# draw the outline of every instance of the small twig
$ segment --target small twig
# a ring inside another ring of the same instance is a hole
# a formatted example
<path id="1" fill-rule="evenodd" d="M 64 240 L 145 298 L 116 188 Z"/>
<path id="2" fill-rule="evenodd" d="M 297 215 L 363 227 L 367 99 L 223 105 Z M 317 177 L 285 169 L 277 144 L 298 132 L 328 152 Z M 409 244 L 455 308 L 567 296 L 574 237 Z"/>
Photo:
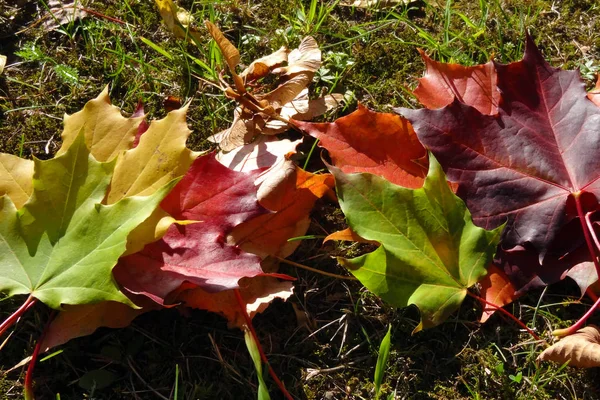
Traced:
<path id="1" fill-rule="evenodd" d="M 285 259 L 281 257 L 272 255 L 275 258 L 280 261 L 296 267 L 304 269 L 309 271 L 318 273 L 327 276 L 339 279 L 356 281 L 357 279 L 352 276 L 344 276 L 324 271 L 314 268 Z"/>
<path id="2" fill-rule="evenodd" d="M 130 357 L 127 357 L 127 362 L 129 366 L 132 371 L 141 382 L 151 391 L 160 398 L 164 400 L 168 400 L 170 399 L 161 394 L 144 380 L 136 370 L 133 365 Z"/>

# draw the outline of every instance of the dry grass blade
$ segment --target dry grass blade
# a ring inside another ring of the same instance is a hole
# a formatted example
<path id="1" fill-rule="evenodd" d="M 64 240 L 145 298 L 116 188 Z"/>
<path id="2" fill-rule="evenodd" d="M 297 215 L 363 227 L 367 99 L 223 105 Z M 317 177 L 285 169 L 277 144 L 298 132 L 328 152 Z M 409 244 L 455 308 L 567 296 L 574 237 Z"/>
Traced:
<path id="1" fill-rule="evenodd" d="M 574 334 L 563 338 L 540 354 L 538 360 L 555 362 L 561 364 L 568 362 L 570 366 L 585 368 L 600 367 L 600 331 L 598 327 L 593 324 L 581 329 Z"/>

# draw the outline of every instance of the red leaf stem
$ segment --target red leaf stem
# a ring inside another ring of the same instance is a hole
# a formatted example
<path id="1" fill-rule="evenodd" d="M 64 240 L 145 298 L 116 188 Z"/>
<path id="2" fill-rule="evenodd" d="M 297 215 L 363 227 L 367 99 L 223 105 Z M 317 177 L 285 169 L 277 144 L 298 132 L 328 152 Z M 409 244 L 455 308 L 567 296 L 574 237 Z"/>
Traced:
<path id="1" fill-rule="evenodd" d="M 11 315 L 0 325 L 0 337 L 11 327 L 15 324 L 22 315 L 37 302 L 37 299 L 31 296 L 29 296 L 23 304 Z"/>
<path id="2" fill-rule="evenodd" d="M 599 241 L 595 232 L 593 228 L 593 225 L 590 217 L 593 213 L 594 212 L 589 212 L 585 214 L 585 221 L 588 228 L 591 236 L 596 246 L 597 247 L 595 248 L 600 250 L 600 241 Z M 600 278 L 600 273 L 599 276 Z"/>
<path id="3" fill-rule="evenodd" d="M 56 310 L 53 310 L 37 342 L 35 347 L 25 375 L 24 392 L 24 396 L 25 400 L 34 400 L 33 383 L 33 373 L 42 344 L 51 324 L 56 314 Z"/>
<path id="4" fill-rule="evenodd" d="M 584 213 L 581 201 L 581 196 L 582 192 L 573 193 L 578 216 L 583 230 L 584 236 L 588 250 L 596 268 L 597 273 L 600 278 L 600 262 L 599 264 L 597 253 L 600 249 L 598 246 L 598 241 L 590 221 Z M 553 331 L 552 334 L 560 337 L 569 335 L 574 333 L 578 330 L 582 328 L 586 321 L 596 310 L 600 304 L 600 298 L 596 298 L 596 300 L 590 309 L 574 324 L 568 328 L 560 329 Z M 596 243 L 596 247 L 594 247 L 594 242 Z"/>
<path id="5" fill-rule="evenodd" d="M 503 308 L 476 295 L 468 291 L 467 290 L 467 294 L 473 298 L 499 311 L 511 319 L 516 323 L 523 329 L 527 331 L 535 340 L 544 342 L 548 345 L 546 341 L 542 339 L 532 330 L 528 327 L 521 321 L 509 312 Z"/>
<path id="6" fill-rule="evenodd" d="M 239 305 L 245 320 L 248 328 L 256 344 L 260 355 L 263 362 L 267 365 L 269 373 L 281 391 L 285 398 L 289 400 L 293 400 L 293 397 L 289 394 L 284 385 L 277 376 L 275 372 L 272 368 L 265 354 L 259 341 L 252 323 L 251 319 L 248 314 L 243 300 L 240 293 L 239 289 L 234 289 L 235 296 L 237 301 Z"/>

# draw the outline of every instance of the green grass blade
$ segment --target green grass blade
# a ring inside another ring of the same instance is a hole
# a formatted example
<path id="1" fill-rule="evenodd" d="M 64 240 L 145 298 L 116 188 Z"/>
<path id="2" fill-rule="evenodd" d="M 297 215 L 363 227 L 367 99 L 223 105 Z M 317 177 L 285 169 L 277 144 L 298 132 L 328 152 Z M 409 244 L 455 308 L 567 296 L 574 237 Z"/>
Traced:
<path id="1" fill-rule="evenodd" d="M 374 378 L 375 394 L 375 400 L 378 400 L 381 394 L 381 386 L 387 363 L 389 357 L 391 340 L 391 325 L 388 326 L 388 331 L 382 340 L 380 345 L 378 358 L 377 361 Z"/>
<path id="2" fill-rule="evenodd" d="M 263 371 L 261 357 L 256 343 L 254 339 L 249 330 L 246 330 L 244 334 L 245 342 L 250 355 L 254 363 L 259 383 L 257 398 L 259 400 L 269 400 L 271 399 L 265 384 L 262 372 Z"/>

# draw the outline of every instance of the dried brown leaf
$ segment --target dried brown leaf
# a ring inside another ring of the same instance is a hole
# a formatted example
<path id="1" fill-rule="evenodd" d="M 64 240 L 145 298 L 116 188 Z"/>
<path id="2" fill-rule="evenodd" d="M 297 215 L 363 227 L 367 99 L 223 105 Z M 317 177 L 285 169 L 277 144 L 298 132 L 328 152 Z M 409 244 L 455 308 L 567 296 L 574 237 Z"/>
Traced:
<path id="1" fill-rule="evenodd" d="M 208 30 L 210 34 L 213 38 L 221 51 L 228 65 L 231 72 L 235 74 L 235 67 L 239 64 L 240 60 L 240 54 L 238 50 L 223 34 L 218 27 L 209 21 L 205 21 L 205 25 Z"/>
<path id="2" fill-rule="evenodd" d="M 284 46 L 275 52 L 267 56 L 259 58 L 251 63 L 240 75 L 247 82 L 254 81 L 264 77 L 270 73 L 272 69 L 288 61 L 288 56 L 289 50 Z"/>
<path id="3" fill-rule="evenodd" d="M 198 42 L 200 38 L 197 30 L 191 26 L 194 20 L 190 13 L 186 10 L 178 6 L 171 0 L 154 0 L 157 6 L 165 24 L 170 31 L 173 32 L 176 37 L 189 40 L 192 43 L 194 37 Z"/>
<path id="4" fill-rule="evenodd" d="M 598 327 L 594 325 L 590 325 L 579 330 L 575 333 L 563 338 L 553 345 L 545 350 L 538 356 L 538 360 L 545 361 L 550 361 L 561 364 L 568 362 L 570 366 L 585 368 L 597 367 L 600 366 L 600 331 Z"/>

